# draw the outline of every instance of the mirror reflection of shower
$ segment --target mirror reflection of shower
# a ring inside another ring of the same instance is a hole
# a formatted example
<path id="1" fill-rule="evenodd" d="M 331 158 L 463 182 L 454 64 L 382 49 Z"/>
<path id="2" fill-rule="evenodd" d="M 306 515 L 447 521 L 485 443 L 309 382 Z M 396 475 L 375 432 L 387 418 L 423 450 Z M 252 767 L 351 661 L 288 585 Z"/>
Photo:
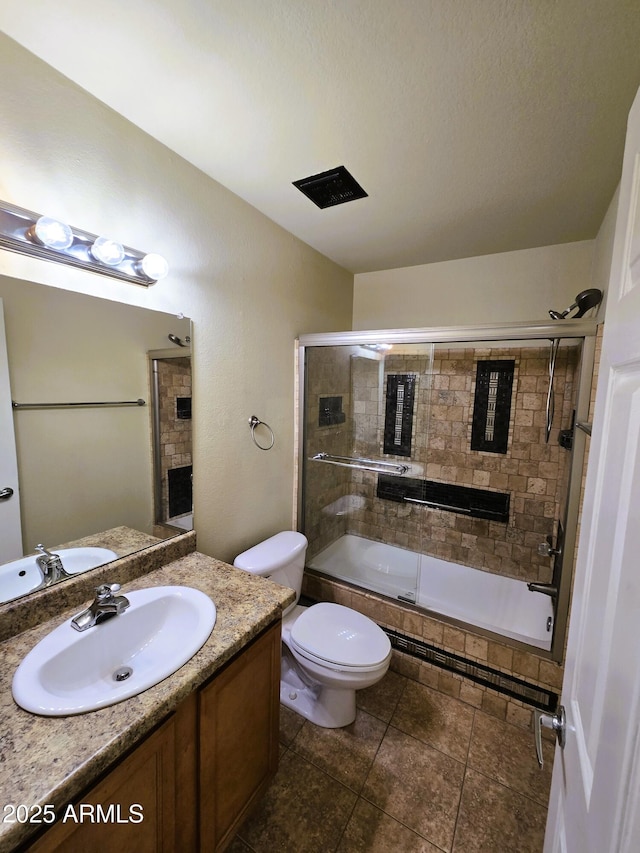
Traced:
<path id="1" fill-rule="evenodd" d="M 190 340 L 191 340 L 189 336 L 185 336 L 184 341 L 176 335 L 171 333 L 166 337 L 173 343 L 181 347 L 188 347 L 190 344 Z"/>
<path id="2" fill-rule="evenodd" d="M 181 349 L 163 351 L 149 354 L 151 375 L 153 415 L 155 525 L 186 530 L 193 530 L 192 461 L 192 428 L 191 413 L 192 391 L 190 339 L 187 335 L 182 339 L 170 333 L 167 337 Z"/>

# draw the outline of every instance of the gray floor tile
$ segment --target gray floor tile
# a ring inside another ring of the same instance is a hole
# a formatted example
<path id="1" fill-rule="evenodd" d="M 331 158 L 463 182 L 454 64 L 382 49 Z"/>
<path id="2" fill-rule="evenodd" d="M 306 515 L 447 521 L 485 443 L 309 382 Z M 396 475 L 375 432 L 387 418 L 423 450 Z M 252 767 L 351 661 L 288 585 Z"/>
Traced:
<path id="1" fill-rule="evenodd" d="M 438 848 L 367 801 L 360 799 L 348 824 L 336 853 L 442 853 Z"/>
<path id="2" fill-rule="evenodd" d="M 454 843 L 453 853 L 525 853 L 542 853 L 546 818 L 546 808 L 516 792 L 473 770 L 467 768 Z"/>
<path id="3" fill-rule="evenodd" d="M 239 830 L 238 836 L 257 853 L 272 853 L 279 851 L 292 853 L 334 853 L 357 800 L 356 794 L 289 749 L 282 760 L 276 777 L 264 797 Z"/>
<path id="4" fill-rule="evenodd" d="M 383 721 L 358 709 L 355 723 L 340 729 L 328 729 L 317 726 L 307 721 L 291 744 L 293 750 L 319 767 L 334 778 L 358 792 L 361 790 L 386 730 L 387 726 Z"/>
<path id="5" fill-rule="evenodd" d="M 368 713 L 388 723 L 393 715 L 395 709 L 408 681 L 406 677 L 396 672 L 389 670 L 381 681 L 371 687 L 357 692 L 356 697 L 357 706 Z"/>
<path id="6" fill-rule="evenodd" d="M 499 720 L 481 712 L 477 712 L 474 721 L 468 760 L 468 766 L 529 797 L 546 807 L 548 803 L 554 754 L 554 743 L 543 739 L 544 770 L 540 770 L 537 762 L 533 733 Z"/>
<path id="7" fill-rule="evenodd" d="M 448 852 L 451 848 L 464 774 L 464 765 L 432 747 L 390 726 L 383 740 L 363 789 L 362 796 L 396 819 L 444 850 Z"/>
<path id="8" fill-rule="evenodd" d="M 471 735 L 474 714 L 474 710 L 458 700 L 440 693 L 425 685 L 409 681 L 403 692 L 391 721 L 391 725 L 431 745 L 462 762 L 466 761 Z"/>

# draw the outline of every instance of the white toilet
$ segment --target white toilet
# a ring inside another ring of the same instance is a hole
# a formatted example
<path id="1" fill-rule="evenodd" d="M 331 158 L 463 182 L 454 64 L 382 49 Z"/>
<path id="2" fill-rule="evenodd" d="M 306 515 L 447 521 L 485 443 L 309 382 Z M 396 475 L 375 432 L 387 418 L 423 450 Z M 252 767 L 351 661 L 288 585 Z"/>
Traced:
<path id="1" fill-rule="evenodd" d="M 301 589 L 307 543 L 305 535 L 292 531 L 285 531 L 271 537 L 239 555 L 233 563 L 237 568 L 268 578 L 295 591 L 296 601 L 284 610 L 282 630 L 282 661 L 280 697 L 282 703 L 319 726 L 333 728 L 347 726 L 355 720 L 356 710 L 355 692 L 378 682 L 387 671 L 391 657 L 391 643 L 380 627 L 363 614 L 338 604 L 319 603 L 307 608 L 297 604 Z"/>

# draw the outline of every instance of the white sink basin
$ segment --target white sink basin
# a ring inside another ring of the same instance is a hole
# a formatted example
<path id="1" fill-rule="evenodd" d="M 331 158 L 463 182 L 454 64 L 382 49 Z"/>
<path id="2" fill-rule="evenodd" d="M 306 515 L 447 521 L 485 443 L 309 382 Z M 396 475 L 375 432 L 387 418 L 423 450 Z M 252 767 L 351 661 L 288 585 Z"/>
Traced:
<path id="1" fill-rule="evenodd" d="M 33 591 L 42 585 L 43 575 L 36 562 L 37 554 L 32 554 L 0 566 L 0 603 L 9 601 Z M 74 548 L 54 550 L 52 553 L 58 554 L 62 561 L 63 567 L 67 573 L 75 575 L 117 559 L 117 554 L 109 549 L 89 547 Z"/>
<path id="2" fill-rule="evenodd" d="M 125 594 L 131 605 L 124 612 L 83 632 L 75 631 L 69 619 L 49 634 L 25 656 L 15 673 L 12 686 L 13 696 L 18 705 L 30 712 L 46 716 L 60 716 L 84 713 L 114 704 L 138 694 L 158 683 L 184 665 L 204 644 L 216 623 L 216 608 L 210 598 L 198 590 L 182 586 L 165 586 L 135 591 Z M 127 675 L 124 680 L 116 680 L 116 673 Z"/>
<path id="3" fill-rule="evenodd" d="M 53 550 L 52 553 L 60 555 L 63 567 L 68 574 L 78 574 L 112 561 L 118 559 L 118 555 L 110 549 L 95 547 L 79 547 L 75 548 Z"/>

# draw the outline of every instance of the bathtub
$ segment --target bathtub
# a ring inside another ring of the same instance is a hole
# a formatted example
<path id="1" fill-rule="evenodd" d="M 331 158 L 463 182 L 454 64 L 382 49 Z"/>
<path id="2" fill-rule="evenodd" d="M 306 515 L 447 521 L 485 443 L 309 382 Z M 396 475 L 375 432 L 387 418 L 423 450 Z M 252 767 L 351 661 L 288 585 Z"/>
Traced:
<path id="1" fill-rule="evenodd" d="M 345 534 L 314 557 L 308 564 L 310 568 L 394 598 L 414 603 L 429 613 L 445 615 L 470 626 L 480 628 L 547 650 L 551 648 L 553 617 L 553 606 L 549 596 L 528 591 L 526 582 L 496 575 L 351 534 Z"/>
<path id="2" fill-rule="evenodd" d="M 168 519 L 166 523 L 172 525 L 170 526 L 178 527 L 186 531 L 191 531 L 193 528 L 193 513 L 189 513 L 181 516 L 176 516 Z"/>

